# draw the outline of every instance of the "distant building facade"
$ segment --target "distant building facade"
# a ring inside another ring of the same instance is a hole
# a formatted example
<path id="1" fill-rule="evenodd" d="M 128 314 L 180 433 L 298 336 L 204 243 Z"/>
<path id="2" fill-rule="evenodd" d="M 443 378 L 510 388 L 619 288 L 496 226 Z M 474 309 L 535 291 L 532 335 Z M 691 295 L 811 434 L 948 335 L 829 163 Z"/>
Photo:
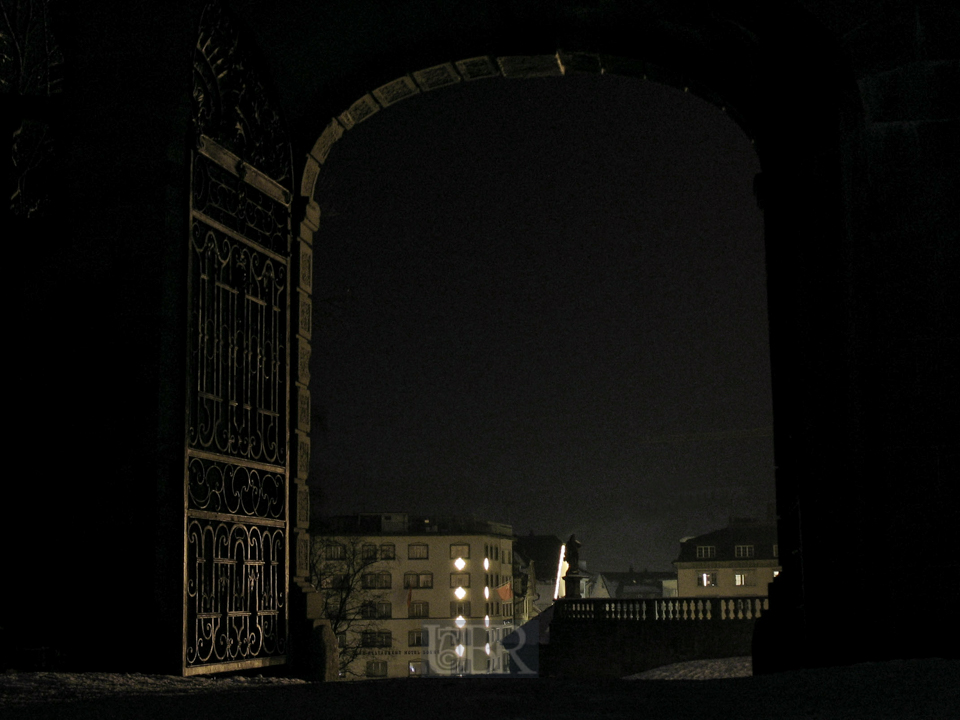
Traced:
<path id="1" fill-rule="evenodd" d="M 677 595 L 677 573 L 668 571 L 637 571 L 631 566 L 628 572 L 602 572 L 612 590 L 611 597 L 630 599 L 652 599 L 673 597 Z"/>
<path id="2" fill-rule="evenodd" d="M 728 527 L 705 534 L 681 540 L 680 554 L 673 564 L 677 569 L 677 597 L 712 597 L 767 596 L 769 583 L 779 574 L 780 566 L 776 524 L 769 522 L 732 518 Z"/>
<path id="3" fill-rule="evenodd" d="M 313 542 L 315 584 L 325 597 L 327 618 L 335 619 L 339 610 L 350 614 L 345 630 L 338 633 L 338 644 L 352 653 L 344 678 L 351 679 L 506 673 L 510 665 L 500 640 L 514 628 L 514 595 L 513 534 L 511 526 L 467 517 L 418 517 L 402 513 L 326 517 Z M 343 602 L 345 589 L 358 594 L 359 601 Z M 337 566 L 352 554 L 359 555 L 360 563 Z M 359 611 L 369 622 L 351 622 Z"/>

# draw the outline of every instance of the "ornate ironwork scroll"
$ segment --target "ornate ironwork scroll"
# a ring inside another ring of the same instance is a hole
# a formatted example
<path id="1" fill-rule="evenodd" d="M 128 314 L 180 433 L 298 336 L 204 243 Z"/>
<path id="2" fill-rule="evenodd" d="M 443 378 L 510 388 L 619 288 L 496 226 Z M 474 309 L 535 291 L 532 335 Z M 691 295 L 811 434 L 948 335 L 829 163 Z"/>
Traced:
<path id="1" fill-rule="evenodd" d="M 191 218 L 188 259 L 189 324 L 188 333 L 185 479 L 184 674 L 211 673 L 285 662 L 288 636 L 289 540 L 289 418 L 291 198 L 290 147 L 264 89 L 245 56 L 242 38 L 218 2 L 205 8 L 194 63 L 194 87 L 196 143 L 192 161 Z"/>

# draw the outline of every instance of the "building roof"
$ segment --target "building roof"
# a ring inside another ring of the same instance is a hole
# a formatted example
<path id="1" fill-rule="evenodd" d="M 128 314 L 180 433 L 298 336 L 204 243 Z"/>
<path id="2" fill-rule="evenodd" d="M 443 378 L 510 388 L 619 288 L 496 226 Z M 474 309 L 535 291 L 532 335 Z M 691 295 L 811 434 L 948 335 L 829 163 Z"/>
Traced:
<path id="1" fill-rule="evenodd" d="M 716 552 L 708 558 L 713 561 L 739 560 L 736 554 L 736 545 L 754 545 L 752 559 L 775 559 L 774 546 L 778 542 L 776 524 L 764 521 L 742 520 L 733 519 L 728 527 L 683 540 L 680 545 L 680 553 L 675 562 L 701 562 L 705 559 L 697 555 L 697 546 L 713 546 Z"/>

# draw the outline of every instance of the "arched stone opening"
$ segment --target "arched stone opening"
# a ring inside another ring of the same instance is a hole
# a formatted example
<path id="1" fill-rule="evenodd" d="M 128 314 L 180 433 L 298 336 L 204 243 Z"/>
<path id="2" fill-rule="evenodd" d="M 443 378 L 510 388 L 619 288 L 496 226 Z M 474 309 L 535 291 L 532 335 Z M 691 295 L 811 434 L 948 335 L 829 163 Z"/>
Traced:
<path id="1" fill-rule="evenodd" d="M 308 262 L 315 237 L 322 238 L 321 211 L 314 194 L 318 178 L 334 144 L 358 124 L 401 101 L 420 94 L 479 79 L 560 76 L 570 72 L 610 73 L 663 82 L 703 97 L 731 115 L 756 142 L 763 171 L 756 184 L 757 199 L 766 214 L 769 294 L 778 470 L 777 479 L 781 543 L 787 577 L 795 583 L 782 603 L 783 615 L 788 615 L 787 605 L 803 605 L 803 577 L 807 567 L 800 538 L 801 479 L 838 452 L 850 430 L 842 413 L 825 417 L 811 408 L 811 389 L 829 405 L 850 394 L 840 356 L 847 354 L 842 323 L 841 264 L 811 260 L 809 253 L 818 254 L 831 244 L 842 245 L 843 228 L 838 183 L 841 136 L 832 119 L 843 116 L 849 124 L 859 122 L 855 91 L 838 92 L 843 70 L 833 57 L 811 58 L 810 68 L 820 63 L 830 69 L 815 79 L 788 64 L 781 78 L 769 66 L 761 73 L 748 61 L 775 60 L 748 42 L 723 55 L 735 65 L 754 68 L 751 75 L 717 81 L 717 69 L 704 67 L 708 46 L 730 40 L 704 34 L 693 57 L 679 58 L 659 45 L 658 62 L 587 52 L 558 51 L 543 55 L 480 56 L 441 63 L 403 75 L 363 94 L 328 122 L 306 156 L 299 190 L 307 205 L 300 228 L 301 257 Z M 797 137 L 794 118 L 778 117 L 775 107 L 781 96 L 807 91 L 811 102 L 796 112 L 808 135 Z M 829 440 L 815 452 L 800 452 L 794 444 L 819 423 Z M 797 311 L 813 285 L 822 289 L 816 304 Z M 787 219 L 804 217 L 804 207 L 819 207 L 819 216 L 794 223 Z M 812 351 L 801 339 L 813 337 L 824 346 Z M 305 316 L 309 316 L 309 294 L 301 293 Z M 304 383 L 301 400 L 309 404 L 309 389 Z M 792 616 L 787 624 L 793 626 L 802 619 Z M 673 36 L 676 29 L 663 29 L 664 36 Z"/>

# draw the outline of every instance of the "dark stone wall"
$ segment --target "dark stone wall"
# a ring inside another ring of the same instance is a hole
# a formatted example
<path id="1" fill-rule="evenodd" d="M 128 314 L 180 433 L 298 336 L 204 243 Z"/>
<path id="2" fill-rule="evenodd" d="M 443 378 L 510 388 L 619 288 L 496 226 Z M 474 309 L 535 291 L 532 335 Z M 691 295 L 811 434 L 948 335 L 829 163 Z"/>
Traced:
<path id="1" fill-rule="evenodd" d="M 751 643 L 755 620 L 714 620 L 691 621 L 603 621 L 589 622 L 553 620 L 550 627 L 550 644 L 540 646 L 540 677 L 597 677 L 620 678 L 670 664 L 695 660 L 746 656 L 751 654 Z"/>
<path id="2" fill-rule="evenodd" d="M 25 470 L 15 484 L 25 491 L 14 575 L 19 592 L 3 600 L 12 603 L 9 642 L 16 647 L 51 647 L 51 663 L 60 667 L 175 670 L 179 651 L 183 532 L 182 507 L 184 386 L 185 268 L 188 211 L 191 67 L 200 3 L 97 2 L 85 5 L 54 3 L 53 32 L 63 52 L 63 93 L 57 100 L 50 209 L 38 218 L 9 218 L 17 244 L 26 249 L 20 280 L 25 305 L 24 350 L 16 360 L 26 369 L 22 388 L 27 416 L 18 422 L 17 447 Z"/>

